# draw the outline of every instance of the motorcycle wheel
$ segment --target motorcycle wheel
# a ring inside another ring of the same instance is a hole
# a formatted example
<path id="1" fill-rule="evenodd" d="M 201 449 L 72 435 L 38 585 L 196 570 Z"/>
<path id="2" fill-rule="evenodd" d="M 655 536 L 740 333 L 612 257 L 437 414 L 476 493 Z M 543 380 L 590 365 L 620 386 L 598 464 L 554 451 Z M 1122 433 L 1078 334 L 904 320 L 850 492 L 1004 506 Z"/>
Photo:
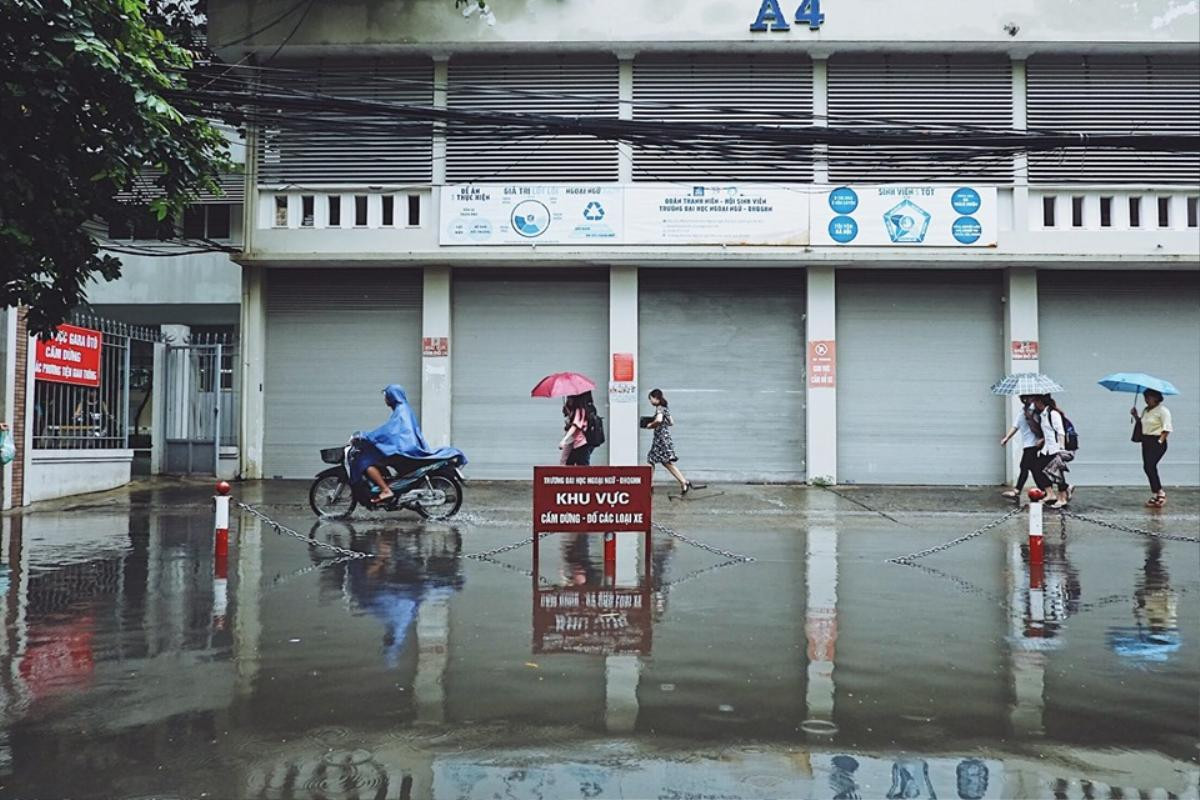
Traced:
<path id="1" fill-rule="evenodd" d="M 463 501 L 463 488 L 461 482 L 440 473 L 426 477 L 427 484 L 422 488 L 444 492 L 444 502 L 434 507 L 415 503 L 415 509 L 417 513 L 426 519 L 435 520 L 442 520 L 450 518 L 459 511 Z"/>
<path id="2" fill-rule="evenodd" d="M 326 519 L 346 519 L 352 514 L 357 505 L 351 488 L 340 476 L 325 476 L 316 479 L 310 487 L 309 496 L 310 507 L 317 516 Z"/>

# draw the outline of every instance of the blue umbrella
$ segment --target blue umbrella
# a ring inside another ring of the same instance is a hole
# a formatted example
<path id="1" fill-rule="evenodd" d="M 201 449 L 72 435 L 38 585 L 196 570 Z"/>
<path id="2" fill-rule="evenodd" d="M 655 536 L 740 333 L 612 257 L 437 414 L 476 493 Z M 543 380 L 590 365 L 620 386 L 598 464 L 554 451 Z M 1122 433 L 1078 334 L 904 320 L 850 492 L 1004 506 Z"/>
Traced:
<path id="1" fill-rule="evenodd" d="M 1148 389 L 1153 389 L 1165 396 L 1170 395 L 1176 395 L 1180 393 L 1173 384 L 1168 381 L 1142 373 L 1113 373 L 1099 380 L 1098 384 L 1112 391 L 1138 393 Z"/>

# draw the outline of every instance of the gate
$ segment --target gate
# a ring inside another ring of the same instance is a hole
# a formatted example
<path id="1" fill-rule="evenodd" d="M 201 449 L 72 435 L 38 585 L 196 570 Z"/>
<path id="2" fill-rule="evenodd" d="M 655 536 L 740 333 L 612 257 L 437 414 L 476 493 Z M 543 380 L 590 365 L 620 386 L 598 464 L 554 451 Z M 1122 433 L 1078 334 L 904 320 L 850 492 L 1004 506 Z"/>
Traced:
<path id="1" fill-rule="evenodd" d="M 165 351 L 165 369 L 164 471 L 170 474 L 193 474 L 218 475 L 222 447 L 236 447 L 238 434 L 238 398 L 236 369 L 237 341 L 226 335 L 192 336 L 184 344 L 169 344 Z"/>

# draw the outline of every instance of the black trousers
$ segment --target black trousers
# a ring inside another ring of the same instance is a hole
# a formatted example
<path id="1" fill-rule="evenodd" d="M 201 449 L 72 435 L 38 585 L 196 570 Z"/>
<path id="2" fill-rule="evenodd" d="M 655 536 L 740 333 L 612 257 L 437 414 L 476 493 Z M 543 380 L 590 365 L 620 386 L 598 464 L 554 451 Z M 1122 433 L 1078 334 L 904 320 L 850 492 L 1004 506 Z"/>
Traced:
<path id="1" fill-rule="evenodd" d="M 1022 455 L 1019 466 L 1019 476 L 1015 485 L 1016 490 L 1021 491 L 1024 487 L 1026 482 L 1031 473 L 1036 469 L 1038 446 L 1023 448 Z"/>
<path id="2" fill-rule="evenodd" d="M 1157 493 L 1162 491 L 1162 484 L 1158 472 L 1158 464 L 1167 452 L 1168 446 L 1166 442 L 1159 443 L 1159 437 L 1143 435 L 1141 442 L 1143 466 L 1144 471 L 1148 479 L 1152 492 Z"/>
<path id="3" fill-rule="evenodd" d="M 590 445 L 586 445 L 573 448 L 568 457 L 567 465 L 572 466 L 590 466 L 590 458 L 595 448 Z"/>
<path id="4" fill-rule="evenodd" d="M 1054 482 L 1045 473 L 1045 468 L 1054 459 L 1054 455 L 1037 456 L 1034 468 L 1032 472 L 1035 483 L 1043 491 L 1050 487 Z M 1060 491 L 1064 491 L 1069 487 L 1065 480 L 1061 480 L 1056 484 L 1056 488 Z"/>

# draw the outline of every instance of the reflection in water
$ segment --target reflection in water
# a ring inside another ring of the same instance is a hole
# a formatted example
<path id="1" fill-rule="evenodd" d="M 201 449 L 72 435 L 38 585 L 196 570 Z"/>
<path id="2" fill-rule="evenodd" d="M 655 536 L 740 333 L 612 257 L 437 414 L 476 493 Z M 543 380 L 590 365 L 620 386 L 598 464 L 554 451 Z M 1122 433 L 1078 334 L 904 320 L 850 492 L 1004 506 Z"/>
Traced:
<path id="1" fill-rule="evenodd" d="M 1183 646 L 1178 625 L 1177 596 L 1170 584 L 1170 577 L 1163 560 L 1163 542 L 1157 539 L 1150 539 L 1146 544 L 1146 557 L 1137 580 L 1133 609 L 1134 627 L 1111 627 L 1108 631 L 1108 644 L 1116 654 L 1137 663 L 1165 662 Z"/>
<path id="2" fill-rule="evenodd" d="M 1112 537 L 1049 541 L 1041 571 L 1028 565 L 1017 528 L 939 556 L 938 568 L 985 588 L 981 594 L 961 594 L 955 585 L 878 567 L 895 542 L 829 518 L 771 531 L 706 527 L 695 538 L 759 557 L 735 570 L 708 571 L 720 558 L 668 536 L 624 535 L 607 570 L 602 536 L 547 537 L 533 582 L 518 578 L 532 547 L 501 555 L 509 570 L 463 556 L 513 539 L 512 529 L 322 525 L 313 535 L 378 555 L 349 562 L 241 521 L 225 568 L 213 558 L 211 522 L 204 513 L 168 515 L 144 512 L 104 517 L 43 514 L 7 518 L 0 572 L 0 796 L 349 798 L 354 797 L 662 797 L 960 798 L 1087 796 L 1086 786 L 1126 785 L 1148 796 L 1198 797 L 1194 769 L 1196 666 L 1179 621 L 1196 615 L 1197 566 L 1186 547 Z M 1113 679 L 1114 657 L 1155 667 L 1136 682 Z M 1071 729 L 1088 704 L 1101 709 L 1086 720 L 1086 739 Z M 989 598 L 1007 593 L 1007 617 Z"/>

